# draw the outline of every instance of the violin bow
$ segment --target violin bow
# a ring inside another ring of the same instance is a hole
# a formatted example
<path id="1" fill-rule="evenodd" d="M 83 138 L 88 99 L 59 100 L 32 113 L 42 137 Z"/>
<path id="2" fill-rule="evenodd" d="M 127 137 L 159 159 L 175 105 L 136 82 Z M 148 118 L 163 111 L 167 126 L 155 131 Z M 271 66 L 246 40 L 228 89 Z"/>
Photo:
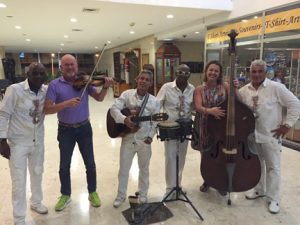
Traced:
<path id="1" fill-rule="evenodd" d="M 108 45 L 105 43 L 101 51 L 101 53 L 92 72 L 86 84 L 85 85 L 80 97 L 80 101 L 81 100 L 85 92 L 86 91 L 89 84 L 92 79 L 96 69 L 101 59 L 105 49 L 105 47 Z"/>

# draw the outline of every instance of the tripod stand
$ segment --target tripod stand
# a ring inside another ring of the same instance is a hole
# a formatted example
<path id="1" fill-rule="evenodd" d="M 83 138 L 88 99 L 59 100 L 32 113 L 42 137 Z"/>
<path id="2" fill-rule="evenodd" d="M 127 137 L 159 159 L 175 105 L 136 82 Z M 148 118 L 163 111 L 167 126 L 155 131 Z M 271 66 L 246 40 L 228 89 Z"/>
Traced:
<path id="1" fill-rule="evenodd" d="M 179 185 L 179 158 L 178 154 L 179 148 L 179 143 L 177 143 L 176 160 L 176 186 L 172 188 L 170 192 L 166 195 L 160 203 L 162 204 L 165 202 L 178 201 L 178 200 L 186 202 L 190 204 L 193 209 L 202 221 L 204 220 L 203 218 L 193 204 L 189 199 L 186 194 Z M 171 197 L 174 191 L 176 194 L 176 198 L 174 199 L 168 199 L 170 195 Z M 157 207 L 152 210 L 152 214 L 159 208 L 160 204 Z M 184 137 L 179 139 L 182 143 L 185 138 L 186 137 Z M 185 199 L 183 199 L 178 196 L 183 195 Z"/>

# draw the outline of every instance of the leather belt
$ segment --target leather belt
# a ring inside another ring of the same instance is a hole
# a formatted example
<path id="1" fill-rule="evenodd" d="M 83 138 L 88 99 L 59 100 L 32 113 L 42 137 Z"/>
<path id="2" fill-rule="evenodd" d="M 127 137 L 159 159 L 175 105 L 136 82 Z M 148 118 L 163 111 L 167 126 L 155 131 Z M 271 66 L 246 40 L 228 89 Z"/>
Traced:
<path id="1" fill-rule="evenodd" d="M 89 119 L 87 119 L 79 123 L 71 124 L 65 123 L 60 121 L 58 122 L 59 126 L 61 126 L 73 128 L 78 128 L 88 123 L 89 121 Z"/>

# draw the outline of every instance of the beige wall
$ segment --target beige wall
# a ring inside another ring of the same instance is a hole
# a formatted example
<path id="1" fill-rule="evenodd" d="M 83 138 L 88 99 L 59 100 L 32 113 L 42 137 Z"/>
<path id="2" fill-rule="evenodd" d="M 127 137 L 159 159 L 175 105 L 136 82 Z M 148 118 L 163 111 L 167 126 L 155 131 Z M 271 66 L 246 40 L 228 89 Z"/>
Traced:
<path id="1" fill-rule="evenodd" d="M 197 42 L 174 42 L 181 52 L 181 60 L 182 62 L 189 61 L 194 61 L 203 62 L 204 58 L 204 42 L 199 42 L 201 41 Z M 190 78 L 189 81 L 189 82 L 195 86 L 199 85 L 201 82 L 201 78 L 202 74 L 200 73 L 192 73 Z"/>
<path id="2" fill-rule="evenodd" d="M 141 51 L 140 54 L 149 54 L 149 63 L 154 65 L 155 63 L 155 47 L 154 49 L 155 40 L 154 36 L 149 36 L 144 38 L 136 40 L 133 42 L 128 43 L 124 45 L 118 46 L 118 47 L 105 50 L 105 51 L 100 62 L 98 66 L 98 70 L 105 71 L 107 70 L 110 76 L 114 76 L 113 63 L 113 53 L 116 52 L 125 52 L 130 50 L 131 49 L 140 48 Z"/>
<path id="3" fill-rule="evenodd" d="M 155 53 L 158 48 L 164 43 L 156 40 L 153 35 L 148 37 L 131 42 L 127 44 L 114 48 L 105 50 L 101 60 L 98 67 L 98 71 L 103 71 L 103 72 L 107 70 L 110 76 L 114 76 L 113 61 L 113 53 L 119 51 L 124 52 L 130 49 L 139 48 L 141 49 L 141 54 L 149 54 L 149 63 L 155 65 Z M 174 43 L 179 49 L 181 53 L 181 61 L 197 61 L 202 62 L 204 57 L 204 42 L 175 42 Z M 202 74 L 198 73 L 192 73 L 189 82 L 196 86 L 201 83 L 201 78 Z"/>

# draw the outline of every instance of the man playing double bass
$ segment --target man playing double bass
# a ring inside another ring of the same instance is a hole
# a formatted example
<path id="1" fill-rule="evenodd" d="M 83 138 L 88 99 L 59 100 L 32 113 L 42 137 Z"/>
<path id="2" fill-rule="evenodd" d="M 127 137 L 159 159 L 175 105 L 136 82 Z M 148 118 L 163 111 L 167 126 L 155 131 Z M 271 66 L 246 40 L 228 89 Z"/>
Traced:
<path id="1" fill-rule="evenodd" d="M 250 67 L 250 76 L 251 82 L 239 90 L 239 94 L 242 101 L 251 108 L 255 116 L 255 130 L 254 137 L 249 140 L 249 148 L 257 152 L 259 158 L 261 163 L 261 177 L 259 182 L 255 188 L 246 194 L 246 199 L 251 200 L 266 196 L 268 204 L 268 208 L 271 213 L 278 213 L 280 209 L 279 202 L 280 178 L 281 162 L 280 164 L 281 154 L 281 139 L 286 134 L 299 118 L 300 110 L 300 102 L 284 85 L 270 80 L 266 78 L 266 72 L 267 68 L 266 63 L 262 60 L 254 60 Z M 287 108 L 287 114 L 286 118 L 283 118 L 282 111 L 283 106 Z"/>

